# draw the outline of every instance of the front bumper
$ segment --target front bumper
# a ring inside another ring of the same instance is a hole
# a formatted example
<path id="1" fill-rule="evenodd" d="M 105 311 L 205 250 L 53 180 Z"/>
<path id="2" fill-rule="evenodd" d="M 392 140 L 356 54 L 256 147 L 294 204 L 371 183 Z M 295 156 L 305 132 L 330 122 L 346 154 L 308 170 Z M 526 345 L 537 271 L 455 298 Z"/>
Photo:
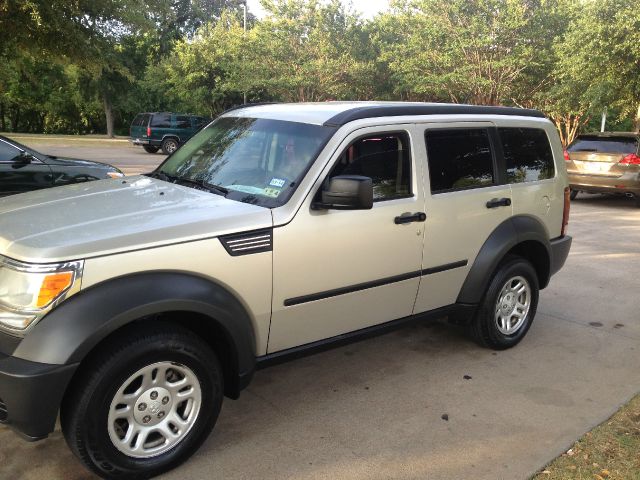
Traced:
<path id="1" fill-rule="evenodd" d="M 567 235 L 550 240 L 551 250 L 550 275 L 551 276 L 558 272 L 563 266 L 568 256 L 572 242 L 572 237 Z"/>
<path id="2" fill-rule="evenodd" d="M 38 363 L 0 354 L 0 424 L 6 424 L 14 429 L 29 441 L 34 441 L 47 437 L 54 429 L 57 416 L 64 393 L 78 365 L 53 365 Z"/>

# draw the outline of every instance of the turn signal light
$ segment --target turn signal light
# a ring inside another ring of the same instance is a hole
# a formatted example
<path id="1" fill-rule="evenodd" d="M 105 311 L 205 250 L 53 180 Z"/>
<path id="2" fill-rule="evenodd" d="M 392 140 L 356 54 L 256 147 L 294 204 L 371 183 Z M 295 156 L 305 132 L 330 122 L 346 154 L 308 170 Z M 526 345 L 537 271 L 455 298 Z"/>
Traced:
<path id="1" fill-rule="evenodd" d="M 55 299 L 68 288 L 73 284 L 73 272 L 62 272 L 60 273 L 55 273 L 47 275 L 44 277 L 38 296 L 37 305 L 38 309 L 44 307 Z"/>
<path id="2" fill-rule="evenodd" d="M 563 151 L 565 161 L 571 161 L 568 151 L 565 148 Z"/>
<path id="3" fill-rule="evenodd" d="M 151 128 L 149 127 L 147 127 L 147 137 L 151 137 Z"/>
<path id="4" fill-rule="evenodd" d="M 640 158 L 638 155 L 634 154 L 630 154 L 626 156 L 618 163 L 622 164 L 633 165 L 640 165 Z"/>

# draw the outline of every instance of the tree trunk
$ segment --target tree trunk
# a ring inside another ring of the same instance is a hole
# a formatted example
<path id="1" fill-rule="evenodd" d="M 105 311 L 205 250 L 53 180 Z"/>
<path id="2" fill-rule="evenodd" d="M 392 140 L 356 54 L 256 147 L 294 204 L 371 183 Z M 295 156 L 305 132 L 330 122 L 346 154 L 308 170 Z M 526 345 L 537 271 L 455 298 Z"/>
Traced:
<path id="1" fill-rule="evenodd" d="M 634 120 L 634 131 L 636 132 L 640 132 L 640 104 L 639 104 L 635 119 Z"/>
<path id="2" fill-rule="evenodd" d="M 5 132 L 7 131 L 6 126 L 5 111 L 5 107 L 3 102 L 0 102 L 0 131 Z"/>
<path id="3" fill-rule="evenodd" d="M 114 138 L 114 123 L 113 110 L 111 100 L 106 92 L 103 92 L 102 99 L 103 97 L 103 103 L 105 114 L 107 133 L 107 138 Z"/>

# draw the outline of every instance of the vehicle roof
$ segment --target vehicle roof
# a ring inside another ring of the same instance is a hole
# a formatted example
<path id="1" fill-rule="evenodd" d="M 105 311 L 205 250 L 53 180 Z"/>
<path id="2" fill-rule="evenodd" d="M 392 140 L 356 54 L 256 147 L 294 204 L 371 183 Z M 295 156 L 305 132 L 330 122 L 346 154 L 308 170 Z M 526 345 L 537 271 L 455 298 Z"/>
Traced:
<path id="1" fill-rule="evenodd" d="M 352 121 L 367 118 L 381 117 L 454 114 L 461 115 L 477 114 L 482 115 L 496 115 L 523 116 L 545 118 L 541 112 L 536 110 L 510 107 L 487 106 L 456 104 L 408 102 L 325 102 L 321 103 L 278 103 L 240 106 L 224 113 L 223 116 L 236 117 L 268 118 L 336 127 Z"/>

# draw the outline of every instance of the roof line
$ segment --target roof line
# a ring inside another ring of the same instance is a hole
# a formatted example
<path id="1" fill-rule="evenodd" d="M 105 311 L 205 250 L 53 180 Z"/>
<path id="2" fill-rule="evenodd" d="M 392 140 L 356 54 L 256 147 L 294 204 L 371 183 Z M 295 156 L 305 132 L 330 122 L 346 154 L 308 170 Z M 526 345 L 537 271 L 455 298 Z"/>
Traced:
<path id="1" fill-rule="evenodd" d="M 350 122 L 361 119 L 377 117 L 423 115 L 466 114 L 501 115 L 516 116 L 524 116 L 542 118 L 546 118 L 544 114 L 537 110 L 512 107 L 490 106 L 455 104 L 428 104 L 420 105 L 411 104 L 407 105 L 374 105 L 354 107 L 337 114 L 324 122 L 323 126 L 338 127 Z"/>

